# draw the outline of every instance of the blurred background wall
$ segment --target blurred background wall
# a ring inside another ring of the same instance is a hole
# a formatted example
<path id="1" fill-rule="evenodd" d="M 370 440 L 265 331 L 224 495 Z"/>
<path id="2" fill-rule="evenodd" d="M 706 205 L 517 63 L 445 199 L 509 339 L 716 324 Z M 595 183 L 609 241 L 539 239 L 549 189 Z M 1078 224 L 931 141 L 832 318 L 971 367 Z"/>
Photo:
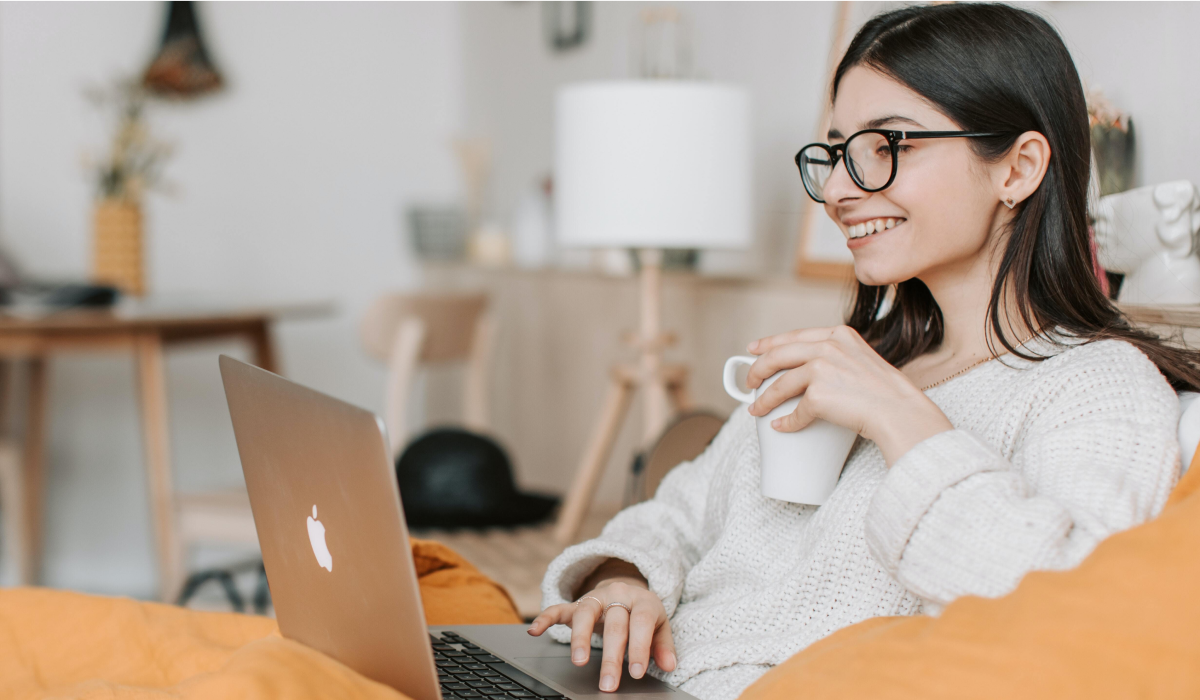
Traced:
<path id="1" fill-rule="evenodd" d="M 339 310 L 332 319 L 281 325 L 277 337 L 284 371 L 310 385 L 379 411 L 382 370 L 362 357 L 355 325 L 365 304 L 383 289 L 415 287 L 416 266 L 401 234 L 403 209 L 412 201 L 454 201 L 460 186 L 449 142 L 462 126 L 461 7 L 452 3 L 212 3 L 199 8 L 210 51 L 228 80 L 227 90 L 192 103 L 155 105 L 148 121 L 159 135 L 178 144 L 166 172 L 179 191 L 173 195 L 146 198 L 150 286 L 155 295 L 287 300 L 334 300 Z M 104 84 L 117 75 L 139 75 L 160 40 L 164 3 L 17 3 L 0 6 L 0 219 L 4 245 L 32 274 L 79 278 L 88 271 L 91 187 L 81 165 L 81 153 L 106 145 L 105 125 L 81 95 L 85 84 Z M 135 594 L 152 590 L 154 573 L 132 363 L 126 354 L 52 362 L 44 582 L 53 586 Z M 170 353 L 168 375 L 176 482 L 180 491 L 241 482 L 241 473 L 217 369 L 209 349 Z M 247 357 L 236 344 L 226 351 Z"/>
<path id="2" fill-rule="evenodd" d="M 366 302 L 384 290 L 417 288 L 423 274 L 405 242 L 402 211 L 413 203 L 460 201 L 463 188 L 450 143 L 456 135 L 487 136 L 495 151 L 488 215 L 506 222 L 520 196 L 551 170 L 554 89 L 581 79 L 635 77 L 634 26 L 645 3 L 594 3 L 592 35 L 578 50 L 556 54 L 545 45 L 542 3 L 211 3 L 199 8 L 210 50 L 228 81 L 227 90 L 194 103 L 156 106 L 150 120 L 155 132 L 179 145 L 166 171 L 178 193 L 147 198 L 151 286 L 155 294 L 269 300 L 333 300 L 338 312 L 326 320 L 282 324 L 277 335 L 284 369 L 294 379 L 375 410 L 381 409 L 381 370 L 359 351 L 356 324 Z M 789 273 L 804 197 L 791 157 L 814 137 L 834 8 L 832 3 L 684 3 L 674 3 L 691 24 L 695 76 L 745 84 L 754 100 L 757 243 L 749 253 L 707 259 L 702 270 L 770 281 L 767 292 L 732 291 L 705 314 L 687 316 L 684 297 L 667 288 L 668 325 L 683 331 L 694 347 L 698 397 L 719 408 L 729 408 L 709 365 L 738 350 L 750 336 L 838 316 L 841 300 L 835 288 L 795 285 Z M 44 276 L 81 277 L 88 269 L 91 191 L 79 160 L 84 149 L 105 144 L 104 124 L 82 98 L 82 87 L 140 71 L 158 44 L 164 12 L 160 3 L 0 3 L 0 242 L 30 271 Z M 148 596 L 154 575 L 131 361 L 123 355 L 55 360 L 52 370 L 45 574 L 48 586 Z M 1200 183 L 1200 134 L 1192 124 L 1200 109 L 1191 29 L 1200 23 L 1200 5 L 1188 3 L 1054 3 L 1028 4 L 1059 26 L 1083 76 L 1133 116 L 1138 132 L 1138 184 L 1185 178 Z M 242 478 L 216 369 L 208 350 L 173 352 L 168 365 L 175 477 L 180 491 L 235 484 Z M 604 367 L 622 351 L 607 326 L 572 342 L 612 341 L 601 355 L 564 359 L 551 367 L 589 379 L 571 399 L 571 428 L 543 435 L 511 414 L 523 387 L 499 370 L 497 431 L 515 449 L 521 481 L 548 489 L 565 488 L 603 392 Z M 632 328 L 633 292 L 624 289 L 619 314 L 595 322 Z M 619 501 L 621 475 L 613 471 L 602 484 L 599 501 Z M 554 410 L 545 400 L 526 401 L 521 410 Z M 626 461 L 633 444 L 627 438 L 613 459 Z M 721 327 L 727 316 L 739 316 L 739 326 Z M 581 296 L 608 287 L 587 283 Z M 746 317 L 745 308 L 771 310 Z"/>
<path id="3" fill-rule="evenodd" d="M 681 10 L 691 25 L 695 76 L 747 86 L 752 96 L 755 146 L 755 197 L 758 238 L 750 253 L 722 254 L 722 260 L 708 261 L 709 270 L 790 273 L 796 233 L 805 201 L 792 158 L 799 147 L 815 139 L 835 2 L 670 3 Z M 572 54 L 554 55 L 544 47 L 541 3 L 470 3 L 463 10 L 466 124 L 471 130 L 494 137 L 497 153 L 494 206 L 504 215 L 525 188 L 550 171 L 553 158 L 553 98 L 556 87 L 570 81 L 637 76 L 636 30 L 639 12 L 662 3 L 594 3 L 594 32 L 590 42 Z M 1200 4 L 1157 2 L 1038 2 L 1018 4 L 1045 16 L 1059 29 L 1086 84 L 1100 87 L 1118 107 L 1133 113 L 1138 142 L 1138 181 L 1147 184 L 1185 177 L 1200 183 L 1200 130 L 1191 127 L 1192 116 L 1200 113 L 1200 93 L 1191 87 L 1200 61 L 1190 53 L 1190 28 L 1200 23 Z M 853 16 L 864 17 L 905 3 L 861 2 Z"/>

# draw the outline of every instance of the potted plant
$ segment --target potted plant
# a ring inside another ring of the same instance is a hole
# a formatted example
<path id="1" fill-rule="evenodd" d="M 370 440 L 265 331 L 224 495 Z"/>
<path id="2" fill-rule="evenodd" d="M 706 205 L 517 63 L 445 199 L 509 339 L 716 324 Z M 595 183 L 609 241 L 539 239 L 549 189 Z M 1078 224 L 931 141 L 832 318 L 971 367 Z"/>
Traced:
<path id="1" fill-rule="evenodd" d="M 1087 103 L 1092 145 L 1100 196 L 1126 191 L 1133 187 L 1135 145 L 1133 125 L 1130 116 L 1119 111 L 1098 88 L 1087 92 Z"/>
<path id="2" fill-rule="evenodd" d="M 84 161 L 96 188 L 93 215 L 93 238 L 92 275 L 95 282 L 115 285 L 124 293 L 136 296 L 145 295 L 144 227 L 141 204 L 145 191 L 162 185 L 162 167 L 172 151 L 171 145 L 155 138 L 150 134 L 145 118 L 147 93 L 137 81 L 120 79 L 107 88 L 91 88 L 85 93 L 89 101 L 112 118 L 112 136 L 107 152 L 98 158 L 89 157 Z"/>

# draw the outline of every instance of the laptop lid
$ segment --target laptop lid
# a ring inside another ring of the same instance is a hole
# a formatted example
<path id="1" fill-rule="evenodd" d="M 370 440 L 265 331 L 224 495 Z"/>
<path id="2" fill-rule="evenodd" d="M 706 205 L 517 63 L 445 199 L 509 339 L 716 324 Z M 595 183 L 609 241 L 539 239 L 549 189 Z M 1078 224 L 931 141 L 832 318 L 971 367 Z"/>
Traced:
<path id="1" fill-rule="evenodd" d="M 404 518 L 383 423 L 373 414 L 222 354 L 219 364 L 278 624 L 283 635 L 325 653 L 370 678 L 390 686 L 416 700 L 440 700 L 440 691 Z"/>

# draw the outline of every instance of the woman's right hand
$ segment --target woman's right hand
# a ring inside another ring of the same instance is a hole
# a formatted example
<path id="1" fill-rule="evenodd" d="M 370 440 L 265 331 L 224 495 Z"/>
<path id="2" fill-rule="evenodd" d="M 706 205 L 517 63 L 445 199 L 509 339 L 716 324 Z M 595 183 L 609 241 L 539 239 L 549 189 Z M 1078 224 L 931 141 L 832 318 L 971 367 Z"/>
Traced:
<path id="1" fill-rule="evenodd" d="M 556 623 L 571 626 L 571 659 L 578 667 L 587 663 L 591 652 L 591 636 L 594 631 L 602 636 L 603 644 L 599 686 L 601 691 L 611 692 L 617 689 L 621 675 L 622 660 L 628 648 L 629 671 L 632 678 L 640 678 L 645 674 L 651 654 L 662 671 L 674 671 L 676 659 L 669 621 L 661 599 L 649 590 L 645 581 L 632 565 L 614 561 L 615 567 L 606 564 L 600 568 L 631 568 L 632 572 L 624 571 L 600 578 L 593 574 L 585 584 L 595 585 L 580 597 L 577 603 L 566 603 L 547 607 L 533 622 L 528 631 L 532 636 L 539 636 Z M 616 604 L 608 608 L 610 603 L 622 603 L 629 606 L 631 613 Z"/>

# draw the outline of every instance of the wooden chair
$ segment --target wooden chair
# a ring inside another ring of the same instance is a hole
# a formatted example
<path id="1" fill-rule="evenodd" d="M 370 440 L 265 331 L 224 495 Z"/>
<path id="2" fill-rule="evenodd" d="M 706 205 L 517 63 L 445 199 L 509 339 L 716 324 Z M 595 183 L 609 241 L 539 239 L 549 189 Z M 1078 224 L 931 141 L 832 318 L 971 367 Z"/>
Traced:
<path id="1" fill-rule="evenodd" d="M 385 423 L 391 443 L 393 459 L 407 446 L 407 407 L 418 365 L 466 362 L 463 403 L 463 425 L 471 430 L 482 431 L 489 429 L 489 396 L 490 362 L 494 347 L 496 325 L 489 311 L 487 295 L 442 296 L 390 294 L 378 299 L 368 308 L 361 325 L 362 340 L 367 353 L 385 363 L 387 368 L 385 392 Z"/>
<path id="2" fill-rule="evenodd" d="M 680 416 L 671 423 L 656 442 L 636 459 L 632 476 L 628 483 L 625 505 L 629 506 L 652 498 L 665 475 L 681 463 L 694 459 L 705 450 L 725 423 L 726 419 L 711 411 L 693 411 Z"/>

